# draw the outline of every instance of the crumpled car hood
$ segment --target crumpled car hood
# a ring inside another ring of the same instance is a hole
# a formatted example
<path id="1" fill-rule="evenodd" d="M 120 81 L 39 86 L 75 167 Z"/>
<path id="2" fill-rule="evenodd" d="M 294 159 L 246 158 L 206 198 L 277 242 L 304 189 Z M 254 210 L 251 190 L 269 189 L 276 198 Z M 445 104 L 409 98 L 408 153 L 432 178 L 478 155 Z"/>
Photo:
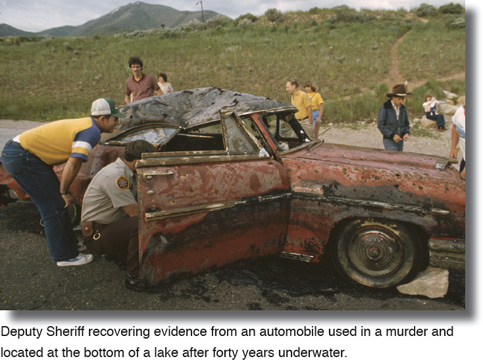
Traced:
<path id="1" fill-rule="evenodd" d="M 457 170 L 449 165 L 443 170 L 436 170 L 436 164 L 440 162 L 447 162 L 448 159 L 436 156 L 406 152 L 390 152 L 378 149 L 353 146 L 324 143 L 323 142 L 309 147 L 299 152 L 292 154 L 287 154 L 286 157 L 290 158 L 305 159 L 317 161 L 332 162 L 336 164 L 354 165 L 370 167 L 376 169 L 380 168 L 420 174 L 426 174 L 432 178 L 445 179 L 452 179 L 461 183 Z"/>
<path id="2" fill-rule="evenodd" d="M 154 122 L 161 122 L 178 127 L 186 128 L 211 122 L 219 119 L 219 110 L 234 110 L 239 115 L 247 114 L 255 112 L 281 110 L 297 110 L 291 104 L 273 100 L 268 98 L 245 93 L 241 93 L 217 88 L 209 87 L 182 91 L 148 98 L 134 102 L 119 110 L 129 117 L 120 120 L 120 125 L 119 129 L 123 130 L 139 124 Z"/>

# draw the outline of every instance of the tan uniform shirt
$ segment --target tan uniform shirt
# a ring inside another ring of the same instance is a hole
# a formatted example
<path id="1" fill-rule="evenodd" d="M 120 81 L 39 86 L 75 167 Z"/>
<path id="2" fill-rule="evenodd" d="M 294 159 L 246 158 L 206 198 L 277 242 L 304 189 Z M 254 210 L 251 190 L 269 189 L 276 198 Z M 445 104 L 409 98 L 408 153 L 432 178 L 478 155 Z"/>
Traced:
<path id="1" fill-rule="evenodd" d="M 109 224 L 127 216 L 122 207 L 128 206 L 136 203 L 136 189 L 134 175 L 133 171 L 126 165 L 122 159 L 118 158 L 116 161 L 108 165 L 99 171 L 90 183 L 86 191 L 83 202 L 81 222 L 88 221 L 94 221 L 101 224 Z"/>

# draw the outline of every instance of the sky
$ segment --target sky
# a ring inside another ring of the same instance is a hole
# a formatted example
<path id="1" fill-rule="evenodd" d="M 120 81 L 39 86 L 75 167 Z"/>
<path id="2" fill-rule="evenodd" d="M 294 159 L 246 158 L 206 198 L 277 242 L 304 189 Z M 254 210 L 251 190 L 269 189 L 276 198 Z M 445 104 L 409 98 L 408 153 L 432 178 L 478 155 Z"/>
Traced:
<path id="1" fill-rule="evenodd" d="M 135 0 L 41 0 L 0 0 L 0 24 L 5 23 L 21 30 L 35 32 L 66 25 L 77 26 L 89 21 L 100 17 L 119 7 L 135 2 Z M 247 13 L 251 13 L 258 16 L 263 14 L 267 9 L 275 8 L 283 12 L 299 10 L 305 11 L 314 7 L 323 8 L 330 8 L 341 5 L 346 5 L 357 10 L 364 9 L 388 9 L 395 10 L 403 8 L 407 10 L 418 7 L 422 3 L 433 5 L 437 7 L 452 2 L 464 5 L 464 1 L 458 0 L 353 0 L 242 0 L 206 0 L 201 2 L 204 10 L 210 10 L 234 18 Z M 142 0 L 146 3 L 163 5 L 172 7 L 178 10 L 196 11 L 201 9 L 201 3 L 196 0 Z"/>

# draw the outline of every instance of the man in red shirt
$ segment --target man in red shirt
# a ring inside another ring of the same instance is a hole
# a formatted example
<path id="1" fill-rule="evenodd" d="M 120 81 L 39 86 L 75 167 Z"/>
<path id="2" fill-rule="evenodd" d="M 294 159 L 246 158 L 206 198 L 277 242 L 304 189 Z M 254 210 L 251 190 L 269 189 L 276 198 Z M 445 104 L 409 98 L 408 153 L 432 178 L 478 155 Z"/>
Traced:
<path id="1" fill-rule="evenodd" d="M 140 58 L 136 57 L 131 57 L 129 60 L 129 66 L 133 74 L 134 75 L 126 80 L 125 96 L 125 100 L 126 104 L 149 97 L 153 96 L 154 94 L 158 95 L 162 93 L 158 84 L 155 79 L 152 75 L 144 74 L 142 71 L 143 67 L 143 63 Z"/>

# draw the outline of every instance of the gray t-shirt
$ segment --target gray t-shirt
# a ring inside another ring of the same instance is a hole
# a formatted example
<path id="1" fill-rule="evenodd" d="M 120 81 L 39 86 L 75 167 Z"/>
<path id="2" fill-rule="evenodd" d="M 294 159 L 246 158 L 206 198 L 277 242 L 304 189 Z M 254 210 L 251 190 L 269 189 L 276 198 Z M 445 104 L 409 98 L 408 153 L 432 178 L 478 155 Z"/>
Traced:
<path id="1" fill-rule="evenodd" d="M 120 157 L 116 161 L 108 165 L 99 171 L 91 181 L 86 191 L 83 202 L 81 221 L 94 221 L 101 224 L 109 224 L 127 216 L 122 207 L 128 206 L 136 203 L 136 186 L 133 172 Z"/>

